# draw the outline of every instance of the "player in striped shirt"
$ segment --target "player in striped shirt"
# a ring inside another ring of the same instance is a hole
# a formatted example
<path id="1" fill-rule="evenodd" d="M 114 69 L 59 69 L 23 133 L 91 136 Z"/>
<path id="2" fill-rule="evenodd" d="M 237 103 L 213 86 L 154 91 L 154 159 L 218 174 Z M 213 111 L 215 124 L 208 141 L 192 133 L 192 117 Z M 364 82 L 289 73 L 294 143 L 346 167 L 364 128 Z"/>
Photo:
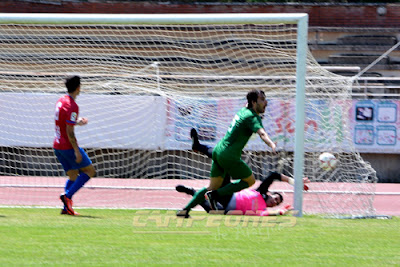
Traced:
<path id="1" fill-rule="evenodd" d="M 61 194 L 60 198 L 64 205 L 64 207 L 60 214 L 79 215 L 72 207 L 73 204 L 72 197 L 89 179 L 95 175 L 95 170 L 90 159 L 84 150 L 78 146 L 74 131 L 74 126 L 76 125 L 80 126 L 88 124 L 88 119 L 79 117 L 79 108 L 75 101 L 80 92 L 80 87 L 81 85 L 79 76 L 73 76 L 66 79 L 65 84 L 69 93 L 60 98 L 56 103 L 55 116 L 55 136 L 53 146 L 55 154 L 69 178 L 66 183 L 65 188 L 65 193 Z"/>

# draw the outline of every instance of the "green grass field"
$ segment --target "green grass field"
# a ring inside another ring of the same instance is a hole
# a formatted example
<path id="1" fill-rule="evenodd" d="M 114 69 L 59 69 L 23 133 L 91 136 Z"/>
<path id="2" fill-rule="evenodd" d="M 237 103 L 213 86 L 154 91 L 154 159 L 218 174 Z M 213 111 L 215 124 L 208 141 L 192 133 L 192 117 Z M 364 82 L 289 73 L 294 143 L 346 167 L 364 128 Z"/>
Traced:
<path id="1" fill-rule="evenodd" d="M 208 215 L 203 212 L 192 212 L 192 220 L 176 219 L 173 212 L 160 211 L 110 210 L 93 209 L 77 210 L 83 215 L 79 217 L 59 215 L 59 209 L 21 208 L 0 208 L 0 266 L 45 265 L 53 266 L 70 265 L 88 266 L 147 265 L 207 265 L 211 266 L 292 265 L 380 266 L 400 264 L 400 218 L 396 217 L 387 220 L 371 219 L 348 220 L 344 219 L 328 219 L 312 216 L 306 216 L 299 218 L 288 216 L 266 217 Z"/>

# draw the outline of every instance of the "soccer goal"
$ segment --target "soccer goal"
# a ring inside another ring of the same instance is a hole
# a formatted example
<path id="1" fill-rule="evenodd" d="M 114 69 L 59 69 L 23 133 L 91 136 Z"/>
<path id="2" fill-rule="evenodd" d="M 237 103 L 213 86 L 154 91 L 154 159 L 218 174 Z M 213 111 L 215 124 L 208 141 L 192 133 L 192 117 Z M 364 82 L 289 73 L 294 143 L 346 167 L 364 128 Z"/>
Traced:
<path id="1" fill-rule="evenodd" d="M 310 191 L 304 193 L 276 182 L 271 189 L 284 192 L 287 204 L 294 200 L 295 209 L 307 213 L 365 215 L 373 214 L 374 210 L 372 205 L 377 177 L 375 171 L 355 151 L 348 121 L 351 104 L 351 78 L 336 75 L 324 69 L 316 62 L 307 48 L 307 14 L 186 14 L 140 15 L 56 14 L 0 14 L 0 156 L 0 205 L 59 206 L 58 196 L 63 190 L 65 175 L 52 150 L 54 131 L 54 104 L 66 90 L 63 81 L 66 76 L 76 73 L 82 77 L 82 93 L 77 99 L 81 116 L 89 118 L 89 124 L 75 129 L 79 145 L 87 151 L 98 173 L 74 199 L 76 207 L 153 208 L 180 209 L 189 199 L 173 189 L 178 182 L 197 188 L 207 185 L 211 159 L 191 150 L 190 129 L 196 128 L 202 143 L 213 146 L 223 137 L 235 113 L 246 103 L 245 96 L 250 89 L 265 90 L 269 103 L 262 122 L 280 151 L 274 155 L 258 137 L 252 138 L 246 147 L 243 157 L 251 166 L 258 180 L 263 180 L 272 170 L 296 177 L 295 189 L 301 188 L 301 176 L 307 176 L 311 180 Z M 321 152 L 332 152 L 340 162 L 335 170 L 325 171 L 319 167 L 318 157 Z"/>

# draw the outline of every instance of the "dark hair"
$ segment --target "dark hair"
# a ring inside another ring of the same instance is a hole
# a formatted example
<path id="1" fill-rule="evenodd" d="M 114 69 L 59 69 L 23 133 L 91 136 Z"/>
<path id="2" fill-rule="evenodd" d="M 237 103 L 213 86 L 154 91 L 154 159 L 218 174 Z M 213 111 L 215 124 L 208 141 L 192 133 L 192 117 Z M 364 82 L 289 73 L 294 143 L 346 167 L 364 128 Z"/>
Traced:
<path id="1" fill-rule="evenodd" d="M 247 98 L 247 103 L 248 101 L 247 106 L 248 108 L 252 108 L 253 106 L 252 101 L 257 102 L 258 96 L 261 94 L 265 95 L 264 91 L 256 89 L 254 89 L 249 92 L 248 91 Z"/>
<path id="2" fill-rule="evenodd" d="M 267 203 L 268 199 L 273 197 L 271 196 L 273 195 L 278 195 L 280 200 L 279 204 L 276 205 L 278 205 L 282 203 L 283 201 L 283 197 L 280 193 L 276 192 L 272 192 L 269 194 L 262 194 L 262 196 L 264 199 L 265 203 Z"/>
<path id="3" fill-rule="evenodd" d="M 66 88 L 67 86 L 68 93 L 73 93 L 80 85 L 80 77 L 75 75 L 76 76 L 73 76 L 66 78 L 65 82 Z"/>
<path id="4" fill-rule="evenodd" d="M 283 201 L 283 197 L 280 193 L 276 192 L 270 193 L 273 195 L 278 195 L 280 200 L 280 203 L 284 202 Z"/>

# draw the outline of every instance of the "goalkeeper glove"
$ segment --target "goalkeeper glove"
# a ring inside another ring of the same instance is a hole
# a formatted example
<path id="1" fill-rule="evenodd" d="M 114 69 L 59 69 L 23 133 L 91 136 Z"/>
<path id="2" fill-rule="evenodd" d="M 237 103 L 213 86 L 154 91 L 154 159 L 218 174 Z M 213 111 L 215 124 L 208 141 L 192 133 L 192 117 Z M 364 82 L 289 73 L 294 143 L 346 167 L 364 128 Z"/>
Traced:
<path id="1" fill-rule="evenodd" d="M 287 205 L 283 208 L 279 210 L 279 214 L 282 215 L 286 214 L 288 212 L 286 211 L 293 210 L 293 208 L 290 204 L 288 205 Z"/>

